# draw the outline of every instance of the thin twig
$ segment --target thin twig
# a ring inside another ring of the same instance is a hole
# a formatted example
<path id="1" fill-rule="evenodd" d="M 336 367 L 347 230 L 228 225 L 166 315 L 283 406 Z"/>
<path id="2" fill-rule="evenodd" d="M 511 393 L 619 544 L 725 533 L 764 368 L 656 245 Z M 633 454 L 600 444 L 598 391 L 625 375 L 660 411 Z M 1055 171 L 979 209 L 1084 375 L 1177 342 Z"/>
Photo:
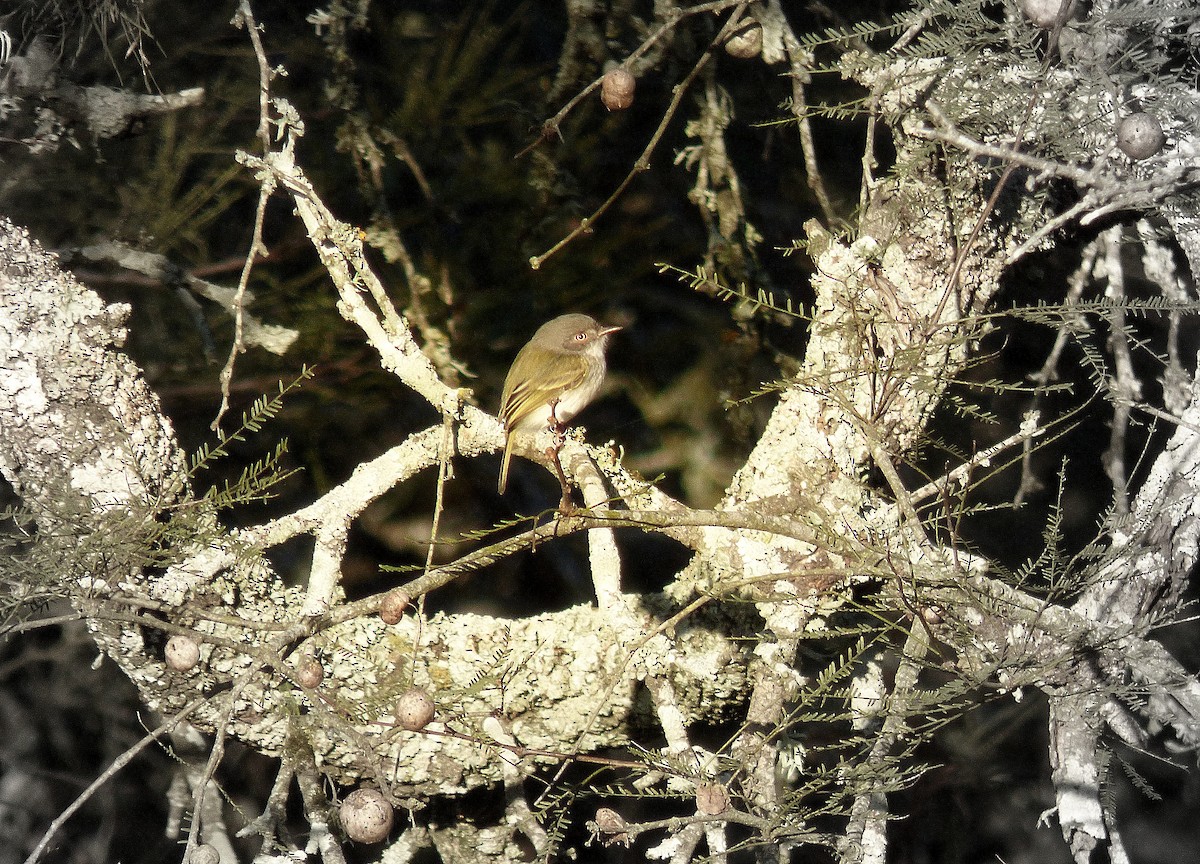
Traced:
<path id="1" fill-rule="evenodd" d="M 1014 139 L 1012 143 L 1004 146 L 988 144 L 970 137 L 958 128 L 935 100 L 929 99 L 925 105 L 937 128 L 919 127 L 912 130 L 912 134 L 919 138 L 944 142 L 973 155 L 1004 160 L 1035 170 L 1043 174 L 1069 180 L 1081 186 L 1089 187 L 1095 184 L 1097 176 L 1095 169 L 1090 170 L 1018 151 L 1019 139 Z"/>
<path id="2" fill-rule="evenodd" d="M 230 389 L 237 357 L 244 349 L 244 300 L 252 268 L 259 257 L 266 257 L 268 252 L 263 236 L 266 206 L 271 194 L 271 184 L 264 181 L 260 185 L 251 242 L 241 272 L 236 292 L 232 302 L 234 322 L 234 336 L 227 361 L 219 376 L 222 397 L 218 412 L 209 427 L 214 431 L 219 429 L 221 421 L 230 406 Z M 248 32 L 259 67 L 259 123 L 257 132 L 265 157 L 270 151 L 270 91 L 271 71 L 249 0 L 239 0 L 238 16 Z"/>
<path id="3" fill-rule="evenodd" d="M 242 674 L 243 676 L 227 694 L 228 708 L 215 733 L 213 745 L 203 771 L 193 793 L 193 816 L 190 826 L 183 861 L 188 862 L 200 841 L 201 815 L 206 791 L 225 752 L 225 743 L 229 727 L 232 723 L 239 699 L 254 677 L 267 664 L 262 660 L 257 660 Z"/>
<path id="4" fill-rule="evenodd" d="M 829 535 L 802 520 L 721 510 L 675 511 L 606 511 L 578 511 L 570 516 L 558 515 L 526 531 L 471 552 L 452 562 L 438 566 L 402 586 L 402 590 L 412 598 L 444 586 L 466 574 L 490 565 L 515 553 L 559 537 L 596 528 L 628 527 L 655 530 L 685 542 L 700 542 L 690 537 L 689 528 L 713 527 L 762 532 L 802 542 L 839 555 L 856 556 L 856 566 L 867 566 L 873 556 L 865 545 L 851 536 Z M 383 593 L 336 607 L 322 619 L 326 626 L 377 612 Z M 834 548 L 833 543 L 842 544 L 842 548 Z"/>
<path id="5" fill-rule="evenodd" d="M 305 764 L 296 771 L 297 784 L 304 804 L 305 814 L 310 826 L 310 840 L 320 852 L 323 864 L 346 864 L 345 856 L 337 837 L 332 828 L 335 823 L 333 809 L 322 787 L 322 778 L 316 767 L 315 758 L 310 747 L 304 745 L 302 758 Z"/>
<path id="6" fill-rule="evenodd" d="M 673 88 L 673 96 L 658 126 L 640 155 L 627 175 L 609 197 L 589 217 L 584 217 L 574 229 L 545 252 L 530 259 L 531 268 L 536 270 L 547 260 L 579 236 L 590 231 L 593 225 L 621 196 L 636 176 L 650 168 L 649 158 L 660 142 L 668 125 L 676 113 L 683 98 L 696 78 L 707 64 L 716 49 L 723 44 L 736 27 L 750 0 L 741 0 L 722 28 L 684 79 Z"/>
<path id="7" fill-rule="evenodd" d="M 291 759 L 286 754 L 281 762 L 271 789 L 268 795 L 261 814 L 238 831 L 235 837 L 242 838 L 257 834 L 262 838 L 263 844 L 262 851 L 271 851 L 275 846 L 279 828 L 286 820 L 287 801 L 290 794 L 291 783 L 296 776 Z"/>
<path id="8" fill-rule="evenodd" d="M 907 498 L 914 503 L 924 500 L 955 484 L 962 484 L 974 468 L 981 466 L 986 466 L 998 455 L 1009 448 L 1019 444 L 1025 447 L 1031 447 L 1031 442 L 1045 433 L 1046 428 L 1038 423 L 1038 416 L 1036 412 L 1030 412 L 1019 430 L 1001 441 L 971 455 L 968 459 L 949 471 L 943 476 L 908 494 Z"/>
<path id="9" fill-rule="evenodd" d="M 817 158 L 816 148 L 806 96 L 806 86 L 812 79 L 803 61 L 812 55 L 803 49 L 792 28 L 779 6 L 779 0 L 772 0 L 772 11 L 782 30 L 784 48 L 791 68 L 792 90 L 791 112 L 798 122 L 799 134 L 808 186 L 816 197 L 827 224 L 834 225 L 839 216 L 826 189 Z"/>
<path id="10" fill-rule="evenodd" d="M 82 620 L 85 616 L 83 612 L 76 612 L 57 616 L 19 622 L 0 628 L 0 637 L 6 637 L 11 634 L 27 632 L 45 627 L 56 626 Z"/>
<path id="11" fill-rule="evenodd" d="M 56 834 L 70 817 L 102 786 L 127 765 L 143 750 L 169 732 L 179 723 L 186 719 L 191 713 L 207 701 L 208 697 L 202 697 L 188 704 L 170 719 L 144 736 L 135 744 L 124 751 L 94 780 L 77 796 L 75 800 L 54 819 L 37 845 L 25 860 L 23 864 L 35 864 L 46 850 Z"/>
<path id="12" fill-rule="evenodd" d="M 891 698 L 886 701 L 887 711 L 882 727 L 865 761 L 865 765 L 885 773 L 894 745 L 908 730 L 908 717 L 913 713 L 913 704 L 919 701 L 918 679 L 929 644 L 922 630 L 914 625 L 909 632 L 894 679 Z M 881 864 L 886 860 L 888 808 L 885 791 L 868 786 L 856 795 L 843 839 L 843 861 L 857 861 Z M 851 857 L 850 852 L 855 847 L 859 852 L 858 857 Z"/>
<path id="13" fill-rule="evenodd" d="M 892 83 L 890 78 L 884 77 L 873 87 L 867 101 L 867 123 L 862 163 L 862 179 L 860 187 L 859 210 L 865 212 L 871 200 L 871 196 L 877 185 L 874 175 L 874 171 L 878 164 L 875 154 L 875 144 L 879 113 L 879 103 L 885 88 Z M 934 15 L 933 11 L 927 9 L 922 12 L 889 50 L 892 53 L 898 52 L 912 42 L 921 32 Z M 845 24 L 844 19 L 835 10 L 822 3 L 812 1 L 811 5 L 816 7 L 840 26 Z M 870 54 L 874 53 L 863 40 L 853 40 L 854 47 Z"/>
<path id="14" fill-rule="evenodd" d="M 715 0 L 715 2 L 704 3 L 684 9 L 673 7 L 668 14 L 666 21 L 662 24 L 644 40 L 641 45 L 627 56 L 623 62 L 623 67 L 629 67 L 649 51 L 651 47 L 686 18 L 697 15 L 720 12 L 737 5 L 745 5 L 745 0 Z M 560 109 L 555 115 L 544 122 L 539 137 L 518 153 L 515 158 L 520 159 L 544 142 L 560 135 L 559 130 L 562 123 L 578 104 L 601 85 L 603 78 L 602 74 L 581 90 Z"/>
<path id="15" fill-rule="evenodd" d="M 1036 386 L 1032 397 L 1029 411 L 1039 412 L 1046 397 L 1046 387 L 1059 378 L 1058 365 L 1074 330 L 1078 328 L 1091 328 L 1083 314 L 1076 316 L 1065 316 L 1063 325 L 1058 328 L 1054 344 L 1040 370 L 1030 377 Z M 1098 254 L 1097 242 L 1092 242 L 1085 248 L 1082 261 L 1072 274 L 1065 304 L 1069 307 L 1078 303 L 1082 297 L 1092 273 Z M 1032 459 L 1033 449 L 1031 441 L 1026 441 L 1023 447 L 1020 481 L 1012 503 L 1018 507 L 1032 494 L 1040 490 L 1043 485 L 1033 469 Z"/>

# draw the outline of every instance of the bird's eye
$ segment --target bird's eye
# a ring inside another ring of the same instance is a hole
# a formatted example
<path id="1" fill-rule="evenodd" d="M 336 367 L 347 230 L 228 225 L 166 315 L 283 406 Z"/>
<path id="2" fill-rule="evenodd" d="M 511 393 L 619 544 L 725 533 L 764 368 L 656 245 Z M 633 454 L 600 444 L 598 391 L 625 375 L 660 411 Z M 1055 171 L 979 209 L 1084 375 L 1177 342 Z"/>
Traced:
<path id="1" fill-rule="evenodd" d="M 575 341 L 584 341 L 587 337 L 586 331 L 578 331 L 574 336 Z"/>

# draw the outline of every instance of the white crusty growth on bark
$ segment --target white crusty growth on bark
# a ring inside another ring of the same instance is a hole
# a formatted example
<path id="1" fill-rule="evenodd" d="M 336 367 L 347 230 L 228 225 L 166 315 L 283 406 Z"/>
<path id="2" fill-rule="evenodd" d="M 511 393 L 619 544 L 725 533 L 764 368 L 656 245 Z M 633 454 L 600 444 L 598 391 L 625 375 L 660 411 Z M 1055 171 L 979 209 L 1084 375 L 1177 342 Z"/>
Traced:
<path id="1" fill-rule="evenodd" d="M 682 630 L 672 643 L 655 632 L 652 598 L 634 612 L 617 603 L 612 615 L 588 606 L 518 621 L 464 615 L 404 620 L 390 628 L 368 611 L 321 632 L 303 650 L 318 647 L 327 655 L 321 698 L 295 694 L 284 679 L 260 671 L 240 693 L 228 731 L 266 753 L 281 754 L 289 731 L 306 732 L 322 767 L 345 780 L 376 770 L 409 792 L 445 793 L 500 779 L 499 766 L 490 751 L 473 743 L 392 729 L 390 696 L 399 662 L 448 710 L 478 719 L 504 709 L 522 746 L 563 749 L 580 740 L 586 749 L 624 742 L 638 678 L 668 671 L 688 684 L 681 702 L 693 718 L 744 690 L 745 649 L 726 637 L 740 628 L 723 614 L 719 624 Z M 118 351 L 124 308 L 106 306 L 69 276 L 22 230 L 4 222 L 0 234 L 0 420 L 0 467 L 42 528 L 70 530 L 69 543 L 81 549 L 102 541 L 114 512 L 125 520 L 126 537 L 177 500 L 184 487 L 184 460 L 156 400 L 132 363 Z M 143 572 L 132 565 L 116 573 L 100 569 L 101 556 L 83 571 L 63 570 L 67 582 L 89 575 L 89 598 L 81 600 L 101 646 L 119 662 L 152 706 L 169 713 L 206 688 L 242 681 L 285 626 L 298 620 L 304 593 L 284 585 L 249 543 L 282 540 L 320 524 L 299 514 L 257 531 L 209 536 L 201 547 L 180 550 L 166 571 Z M 203 644 L 201 666 L 185 674 L 173 673 L 143 639 L 147 629 L 111 621 L 105 611 L 130 612 L 125 604 L 107 605 L 118 594 L 166 603 L 176 623 L 192 627 Z M 437 437 L 433 429 L 418 453 L 404 443 L 376 461 L 376 468 L 402 457 L 387 473 L 359 472 L 326 498 L 347 513 L 355 513 L 416 467 L 437 462 Z M 499 663 L 518 671 L 505 690 L 473 687 L 478 673 Z M 210 728 L 220 726 L 228 708 L 219 694 L 193 720 Z M 312 721 L 297 720 L 296 700 L 306 700 Z M 350 707 L 351 720 L 330 710 L 330 703 Z M 495 446 L 501 438 L 489 434 L 482 439 Z"/>
<path id="2" fill-rule="evenodd" d="M 59 529 L 77 506 L 96 516 L 114 511 L 139 512 L 156 503 L 167 504 L 183 487 L 183 459 L 173 439 L 173 429 L 132 362 L 117 350 L 125 338 L 123 323 L 130 309 L 123 304 L 107 305 L 58 268 L 56 261 L 10 221 L 0 220 L 0 400 L 3 434 L 0 438 L 0 470 L 35 514 L 43 530 Z"/>

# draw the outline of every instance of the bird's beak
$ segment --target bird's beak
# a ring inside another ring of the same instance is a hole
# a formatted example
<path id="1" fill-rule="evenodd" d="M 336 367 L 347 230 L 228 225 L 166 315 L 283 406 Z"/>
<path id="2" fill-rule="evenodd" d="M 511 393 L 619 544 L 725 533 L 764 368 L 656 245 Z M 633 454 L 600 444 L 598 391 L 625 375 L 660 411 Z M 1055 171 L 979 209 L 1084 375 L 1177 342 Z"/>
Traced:
<path id="1" fill-rule="evenodd" d="M 605 326 L 600 329 L 599 334 L 602 337 L 606 337 L 623 329 L 621 326 Z"/>

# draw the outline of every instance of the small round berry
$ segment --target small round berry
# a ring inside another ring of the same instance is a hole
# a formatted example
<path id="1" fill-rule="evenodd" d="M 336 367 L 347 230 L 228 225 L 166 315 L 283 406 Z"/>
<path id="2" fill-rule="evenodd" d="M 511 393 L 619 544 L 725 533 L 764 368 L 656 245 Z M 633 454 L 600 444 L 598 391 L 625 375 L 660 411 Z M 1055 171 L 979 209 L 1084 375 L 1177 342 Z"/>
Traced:
<path id="1" fill-rule="evenodd" d="M 363 843 L 377 843 L 387 838 L 392 827 L 394 818 L 393 808 L 378 790 L 370 788 L 360 788 L 345 798 L 340 806 L 339 815 L 342 826 L 347 836 L 353 841 Z"/>
<path id="2" fill-rule="evenodd" d="M 724 47 L 725 52 L 732 57 L 740 59 L 753 59 L 761 53 L 763 42 L 763 34 L 762 27 L 756 22 L 749 22 L 736 30 L 726 41 Z"/>
<path id="3" fill-rule="evenodd" d="M 626 831 L 629 825 L 619 813 L 609 807 L 601 807 L 597 809 L 594 822 L 597 833 L 608 838 L 606 845 L 612 842 L 627 842 L 627 836 Z"/>
<path id="4" fill-rule="evenodd" d="M 1139 160 L 1148 158 L 1162 151 L 1165 141 L 1165 136 L 1158 120 L 1151 114 L 1141 112 L 1125 116 L 1117 125 L 1117 146 L 1132 159 Z"/>
<path id="5" fill-rule="evenodd" d="M 710 782 L 703 782 L 696 785 L 696 800 L 698 813 L 709 816 L 718 815 L 728 810 L 730 805 L 728 793 L 722 784 Z"/>
<path id="6" fill-rule="evenodd" d="M 220 864 L 220 853 L 215 847 L 209 844 L 199 844 L 193 851 L 188 861 L 188 864 Z"/>
<path id="7" fill-rule="evenodd" d="M 382 620 L 389 625 L 394 625 L 400 621 L 406 608 L 410 605 L 411 599 L 407 593 L 398 588 L 390 590 L 382 599 L 379 613 Z"/>
<path id="8" fill-rule="evenodd" d="M 164 656 L 165 661 L 169 668 L 181 672 L 191 671 L 199 662 L 200 657 L 199 646 L 196 640 L 189 636 L 177 634 L 170 637 L 165 647 Z"/>
<path id="9" fill-rule="evenodd" d="M 419 731 L 423 729 L 433 720 L 435 712 L 435 706 L 432 699 L 426 691 L 418 687 L 413 687 L 405 692 L 398 698 L 395 709 L 396 722 L 404 729 L 408 731 Z"/>
<path id="10" fill-rule="evenodd" d="M 609 111 L 624 110 L 630 107 L 633 103 L 636 86 L 636 80 L 633 75 L 623 68 L 617 67 L 610 70 L 603 76 L 601 84 L 601 100 Z"/>
<path id="11" fill-rule="evenodd" d="M 1019 4 L 1022 12 L 1037 27 L 1049 30 L 1056 26 L 1064 0 L 1021 0 Z M 1065 0 L 1070 5 L 1063 20 L 1071 20 L 1078 4 L 1077 0 Z"/>
<path id="12" fill-rule="evenodd" d="M 306 657 L 297 666 L 295 673 L 297 683 L 303 688 L 309 690 L 317 688 L 323 682 L 324 670 L 322 665 L 316 658 Z"/>

